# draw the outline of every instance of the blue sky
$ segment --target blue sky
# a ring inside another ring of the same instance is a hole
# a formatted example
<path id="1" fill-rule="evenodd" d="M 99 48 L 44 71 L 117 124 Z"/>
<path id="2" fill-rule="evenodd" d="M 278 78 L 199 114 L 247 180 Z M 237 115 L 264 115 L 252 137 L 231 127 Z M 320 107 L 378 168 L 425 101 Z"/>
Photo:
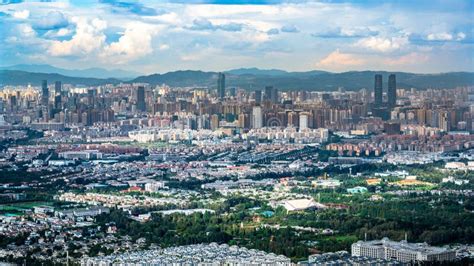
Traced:
<path id="1" fill-rule="evenodd" d="M 71 69 L 92 67 L 119 68 L 146 73 L 164 72 L 183 69 L 195 69 L 216 71 L 244 67 L 275 68 L 296 71 L 301 71 L 318 69 L 339 72 L 353 70 L 382 70 L 427 73 L 474 70 L 474 1 L 443 0 L 397 1 L 345 1 L 339 0 L 309 1 L 248 0 L 242 1 L 220 0 L 193 0 L 145 1 L 109 0 L 32 1 L 2 0 L 0 7 L 0 65 L 27 64 L 48 64 Z"/>

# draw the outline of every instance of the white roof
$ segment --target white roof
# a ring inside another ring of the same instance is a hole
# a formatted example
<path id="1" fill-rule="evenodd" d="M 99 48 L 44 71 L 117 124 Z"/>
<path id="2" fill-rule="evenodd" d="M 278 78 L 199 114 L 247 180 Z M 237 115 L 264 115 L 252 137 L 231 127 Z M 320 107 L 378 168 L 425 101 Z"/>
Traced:
<path id="1" fill-rule="evenodd" d="M 316 201 L 315 203 L 314 199 L 296 199 L 294 200 L 288 200 L 284 202 L 284 207 L 289 211 L 303 210 L 306 209 L 317 206 Z"/>

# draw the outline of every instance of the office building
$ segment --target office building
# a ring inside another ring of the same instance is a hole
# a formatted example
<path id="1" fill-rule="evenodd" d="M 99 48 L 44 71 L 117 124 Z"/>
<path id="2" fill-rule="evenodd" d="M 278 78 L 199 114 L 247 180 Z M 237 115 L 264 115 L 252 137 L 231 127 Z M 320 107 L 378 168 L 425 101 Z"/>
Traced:
<path id="1" fill-rule="evenodd" d="M 220 115 L 214 114 L 211 117 L 211 130 L 215 130 L 219 128 L 220 121 L 219 116 Z"/>
<path id="2" fill-rule="evenodd" d="M 137 89 L 137 109 L 140 111 L 144 112 L 146 111 L 145 94 L 145 90 L 144 86 L 139 86 Z"/>
<path id="3" fill-rule="evenodd" d="M 276 89 L 272 86 L 267 86 L 266 85 L 265 90 L 264 100 L 267 101 L 274 103 L 278 103 L 278 90 Z"/>
<path id="4" fill-rule="evenodd" d="M 225 75 L 222 73 L 218 73 L 217 89 L 218 95 L 218 96 L 221 100 L 225 98 Z"/>
<path id="5" fill-rule="evenodd" d="M 256 90 L 255 93 L 254 97 L 255 101 L 256 104 L 260 104 L 262 100 L 262 91 L 260 90 Z"/>
<path id="6" fill-rule="evenodd" d="M 396 135 L 400 134 L 401 130 L 401 126 L 400 122 L 392 121 L 388 121 L 384 123 L 384 132 L 389 135 Z"/>
<path id="7" fill-rule="evenodd" d="M 42 83 L 42 91 L 41 89 L 42 94 L 41 101 L 42 105 L 47 106 L 49 101 L 49 91 L 47 83 L 47 80 L 43 80 Z"/>
<path id="8" fill-rule="evenodd" d="M 55 96 L 59 94 L 61 94 L 62 89 L 62 85 L 61 81 L 56 81 L 55 83 L 55 87 L 54 94 Z"/>
<path id="9" fill-rule="evenodd" d="M 395 74 L 391 74 L 390 76 L 389 74 L 388 85 L 388 106 L 390 107 L 394 107 L 396 104 L 397 91 L 396 90 L 396 78 Z"/>
<path id="10" fill-rule="evenodd" d="M 427 262 L 442 261 L 451 261 L 455 259 L 456 255 L 455 251 L 446 248 L 429 246 L 427 243 L 409 243 L 406 241 L 401 241 L 399 242 L 390 240 L 386 237 L 381 240 L 365 241 L 359 241 L 351 245 L 352 256 L 361 257 L 365 257 L 387 259 L 394 259 L 403 262 L 419 262 L 423 261 Z"/>
<path id="11" fill-rule="evenodd" d="M 253 107 L 252 116 L 252 128 L 261 128 L 263 125 L 263 121 L 262 108 L 259 106 L 255 106 Z"/>
<path id="12" fill-rule="evenodd" d="M 299 116 L 299 128 L 302 129 L 307 129 L 309 126 L 309 119 L 308 114 L 301 113 Z"/>
<path id="13" fill-rule="evenodd" d="M 382 76 L 381 74 L 377 74 L 375 75 L 374 94 L 374 105 L 378 107 L 379 107 L 382 105 L 383 99 L 383 91 L 382 80 Z"/>
<path id="14" fill-rule="evenodd" d="M 229 93 L 231 97 L 235 97 L 236 95 L 236 88 L 235 87 L 231 87 L 229 91 Z"/>

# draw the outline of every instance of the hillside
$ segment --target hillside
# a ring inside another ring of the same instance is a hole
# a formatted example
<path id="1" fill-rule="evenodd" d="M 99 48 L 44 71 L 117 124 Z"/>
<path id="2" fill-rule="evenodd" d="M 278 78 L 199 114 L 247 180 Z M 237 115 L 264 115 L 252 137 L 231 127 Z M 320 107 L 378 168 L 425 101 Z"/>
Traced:
<path id="1" fill-rule="evenodd" d="M 37 73 L 27 72 L 23 71 L 7 70 L 0 70 L 0 85 L 26 85 L 30 84 L 34 86 L 39 86 L 42 80 L 47 80 L 51 83 L 56 81 L 60 81 L 65 84 L 69 84 L 90 86 L 108 84 L 116 84 L 122 81 L 115 79 L 106 79 L 90 78 L 74 77 L 64 76 L 59 74 Z"/>
<path id="2" fill-rule="evenodd" d="M 374 84 L 374 75 L 379 73 L 384 76 L 384 88 L 389 77 L 387 76 L 392 72 L 376 71 L 357 71 L 338 73 L 333 73 L 316 71 L 306 72 L 289 72 L 283 73 L 272 70 L 271 74 L 250 74 L 256 71 L 238 71 L 235 75 L 236 71 L 226 72 L 226 85 L 251 89 L 262 88 L 268 85 L 273 85 L 280 89 L 328 90 L 332 90 L 341 87 L 350 90 L 356 90 L 362 88 L 373 88 Z M 474 73 L 468 72 L 457 72 L 434 74 L 419 74 L 399 72 L 394 72 L 397 76 L 397 82 L 399 87 L 424 89 L 429 88 L 452 88 L 460 86 L 474 85 Z M 131 82 L 142 82 L 159 85 L 160 84 L 167 84 L 171 86 L 193 86 L 214 87 L 217 79 L 217 72 L 211 72 L 193 71 L 183 71 L 169 72 L 165 74 L 155 74 L 147 76 L 141 76 Z"/>
<path id="3" fill-rule="evenodd" d="M 297 72 L 288 72 L 279 70 L 240 69 L 226 72 L 226 85 L 252 90 L 261 89 L 270 84 L 282 90 L 296 90 L 300 89 L 317 91 L 334 90 L 342 87 L 348 90 L 357 90 L 363 88 L 372 89 L 374 85 L 374 75 L 379 73 L 383 75 L 384 87 L 387 88 L 388 75 L 393 72 L 377 71 L 355 71 L 339 73 L 332 73 L 321 71 Z M 452 88 L 460 86 L 474 85 L 474 72 L 455 72 L 435 74 L 419 74 L 400 72 L 394 72 L 397 76 L 397 85 L 401 88 L 416 88 L 420 89 L 435 88 Z M 204 87 L 215 88 L 217 79 L 217 72 L 208 72 L 189 70 L 184 70 L 138 77 L 126 82 L 133 83 L 148 83 L 154 85 L 166 84 L 173 87 Z M 107 84 L 116 84 L 122 82 L 117 79 L 106 79 L 75 77 L 57 74 L 35 73 L 22 71 L 0 70 L 0 84 L 7 85 L 39 85 L 43 79 L 53 82 L 58 80 L 64 83 L 89 86 Z"/>

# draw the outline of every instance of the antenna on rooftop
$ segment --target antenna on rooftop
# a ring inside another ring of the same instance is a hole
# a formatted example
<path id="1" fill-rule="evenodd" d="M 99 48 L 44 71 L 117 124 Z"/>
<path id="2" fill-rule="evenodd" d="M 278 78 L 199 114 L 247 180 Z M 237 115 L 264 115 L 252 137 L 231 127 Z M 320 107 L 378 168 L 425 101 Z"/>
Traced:
<path id="1" fill-rule="evenodd" d="M 367 232 L 365 232 L 364 237 L 364 241 L 367 241 Z"/>
<path id="2" fill-rule="evenodd" d="M 405 231 L 405 240 L 407 243 L 407 233 Z"/>

